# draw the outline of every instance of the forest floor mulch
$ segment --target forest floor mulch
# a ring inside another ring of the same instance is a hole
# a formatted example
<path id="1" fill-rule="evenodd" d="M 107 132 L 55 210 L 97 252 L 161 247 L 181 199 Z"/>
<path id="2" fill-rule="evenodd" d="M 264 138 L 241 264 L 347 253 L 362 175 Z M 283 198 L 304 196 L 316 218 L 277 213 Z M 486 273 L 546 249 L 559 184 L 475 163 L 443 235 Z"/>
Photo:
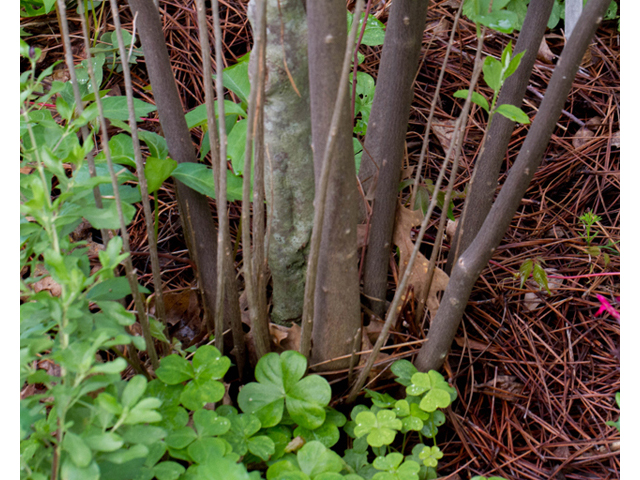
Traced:
<path id="1" fill-rule="evenodd" d="M 476 284 L 443 373 L 460 392 L 437 439 L 444 455 L 438 472 L 444 476 L 500 475 L 510 479 L 609 479 L 620 478 L 619 433 L 605 422 L 619 418 L 613 395 L 620 390 L 620 321 L 607 314 L 595 315 L 601 305 L 595 295 L 601 295 L 615 306 L 619 305 L 620 174 L 619 125 L 620 44 L 616 20 L 602 23 L 586 55 L 542 162 L 502 242 Z M 423 52 L 407 134 L 406 170 L 416 166 L 436 85 L 458 0 L 431 1 L 423 43 Z M 192 2 L 173 0 L 160 2 L 162 22 L 172 63 L 185 112 L 204 102 L 196 13 Z M 159 250 L 162 254 L 165 289 L 176 292 L 194 287 L 194 276 L 186 256 L 175 196 L 170 188 L 161 188 Z M 475 25 L 462 17 L 435 111 L 437 122 L 455 119 L 462 105 L 452 94 L 466 87 L 472 72 L 476 41 Z M 246 2 L 220 0 L 226 68 L 251 49 L 252 37 L 246 14 Z M 559 27 L 545 35 L 548 52 L 536 62 L 522 109 L 534 117 L 565 41 Z M 409 295 L 398 327 L 388 342 L 389 359 L 412 357 L 425 337 L 414 314 L 416 301 Z M 486 117 L 474 108 L 467 128 L 456 190 L 464 193 L 486 124 Z M 55 15 L 20 22 L 47 54 L 47 65 L 63 56 Z M 143 284 L 152 284 L 144 222 L 141 210 L 129 229 L 135 263 Z M 515 275 L 524 261 L 536 258 L 548 273 L 551 294 L 541 292 L 533 281 L 522 286 Z M 589 210 L 600 216 L 594 246 L 615 245 L 605 255 L 593 256 L 581 235 L 585 232 L 578 218 Z M 443 160 L 442 136 L 432 134 L 430 150 L 421 178 L 435 180 Z M 502 185 L 529 128 L 518 125 L 513 134 L 498 185 Z M 142 59 L 132 70 L 135 96 L 153 104 Z M 382 47 L 360 47 L 366 58 L 359 68 L 375 77 Z M 513 35 L 492 34 L 486 39 L 483 54 L 497 57 Z M 433 246 L 438 218 L 429 227 L 421 249 L 427 256 Z M 229 204 L 232 240 L 236 238 L 240 208 L 238 204 Z M 385 23 L 388 13 L 388 2 L 374 2 L 371 13 Z M 115 72 L 104 87 L 124 91 L 122 77 Z M 127 7 L 120 7 L 123 27 L 132 32 L 133 19 Z M 79 35 L 72 38 L 77 63 L 85 56 Z M 107 8 L 100 24 L 101 33 L 114 30 Z M 76 14 L 69 10 L 71 33 L 81 31 Z M 158 131 L 158 120 L 150 117 L 142 128 Z M 380 379 L 369 388 L 384 390 L 392 380 Z M 389 277 L 390 296 L 396 290 L 397 272 Z M 455 200 L 454 215 L 461 215 L 463 199 Z M 446 260 L 449 239 L 445 239 L 441 256 Z M 482 81 L 478 91 L 488 96 L 489 90 Z M 193 141 L 199 146 L 203 135 L 197 131 Z M 400 195 L 407 199 L 408 188 Z M 241 262 L 241 246 L 236 261 Z M 389 362 L 379 368 L 383 373 Z"/>

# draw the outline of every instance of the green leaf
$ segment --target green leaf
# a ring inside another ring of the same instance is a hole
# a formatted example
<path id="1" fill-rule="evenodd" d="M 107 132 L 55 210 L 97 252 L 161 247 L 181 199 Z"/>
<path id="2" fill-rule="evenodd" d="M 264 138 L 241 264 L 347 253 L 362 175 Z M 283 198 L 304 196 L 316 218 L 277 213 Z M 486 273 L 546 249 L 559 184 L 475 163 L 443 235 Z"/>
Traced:
<path id="1" fill-rule="evenodd" d="M 149 452 L 149 450 L 146 446 L 142 445 L 135 445 L 125 450 L 123 449 L 109 454 L 103 455 L 105 459 L 113 463 L 119 464 L 123 464 L 137 458 L 143 458 L 147 456 Z"/>
<path id="2" fill-rule="evenodd" d="M 88 300 L 94 301 L 103 300 L 118 300 L 132 293 L 131 292 L 130 286 L 126 277 L 119 277 L 105 280 L 97 284 L 88 291 L 86 295 Z M 150 291 L 139 284 L 138 286 L 139 291 L 143 293 L 150 293 Z"/>
<path id="3" fill-rule="evenodd" d="M 504 76 L 505 79 L 509 78 L 517 69 L 520 64 L 522 58 L 526 52 L 527 51 L 523 51 L 514 56 L 510 61 L 505 71 Z"/>
<path id="4" fill-rule="evenodd" d="M 166 438 L 166 444 L 170 447 L 177 449 L 182 449 L 186 447 L 198 438 L 196 432 L 192 428 L 188 427 L 184 427 L 175 430 L 169 434 Z"/>
<path id="5" fill-rule="evenodd" d="M 161 359 L 160 364 L 160 368 L 156 369 L 156 374 L 161 381 L 170 385 L 174 385 L 185 381 L 194 378 L 195 374 L 192 364 L 175 353 Z"/>
<path id="6" fill-rule="evenodd" d="M 248 445 L 249 439 L 259 431 L 261 427 L 261 423 L 255 415 L 249 414 L 230 415 L 231 428 L 223 437 L 233 448 L 234 452 L 241 456 L 246 454 L 248 450 Z"/>
<path id="7" fill-rule="evenodd" d="M 497 94 L 500 90 L 502 86 L 503 79 L 502 78 L 502 66 L 501 62 L 492 57 L 488 56 L 485 60 L 483 66 L 483 73 L 484 79 L 488 86 Z"/>
<path id="8" fill-rule="evenodd" d="M 71 459 L 76 466 L 82 468 L 88 467 L 92 460 L 92 454 L 90 449 L 81 437 L 71 432 L 66 432 L 62 445 L 63 449 L 69 454 Z"/>
<path id="9" fill-rule="evenodd" d="M 222 435 L 228 432 L 231 426 L 231 422 L 227 418 L 219 416 L 213 411 L 209 410 L 201 409 L 194 412 L 193 417 L 194 424 L 199 436 L 201 437 L 208 436 L 215 436 Z"/>
<path id="10" fill-rule="evenodd" d="M 212 170 L 207 166 L 203 164 L 189 163 L 180 163 L 172 173 L 172 176 L 186 185 L 204 195 L 215 198 L 215 191 Z M 232 202 L 242 199 L 242 179 L 234 175 L 231 171 L 227 171 L 227 200 Z"/>
<path id="11" fill-rule="evenodd" d="M 379 447 L 391 444 L 395 438 L 397 431 L 402 428 L 402 421 L 396 418 L 396 414 L 392 411 L 386 410 L 380 410 L 376 414 L 368 411 L 359 413 L 356 418 L 356 424 L 354 432 L 357 437 L 361 437 L 367 434 L 367 442 L 373 447 Z"/>
<path id="12" fill-rule="evenodd" d="M 496 108 L 496 112 L 513 121 L 522 124 L 529 124 L 530 120 L 526 114 L 519 108 L 513 105 L 506 104 L 502 104 Z"/>
<path id="13" fill-rule="evenodd" d="M 201 464 L 207 462 L 209 458 L 222 458 L 225 454 L 228 444 L 223 440 L 219 438 L 207 437 L 196 440 L 190 444 L 187 450 L 190 457 L 197 463 Z"/>
<path id="14" fill-rule="evenodd" d="M 111 120 L 113 119 L 118 120 L 125 121 L 129 120 L 129 116 L 126 96 L 115 96 L 102 98 L 102 103 L 105 117 Z M 134 97 L 133 102 L 137 121 L 141 121 L 141 117 L 146 116 L 157 109 L 157 107 Z"/>
<path id="15" fill-rule="evenodd" d="M 543 287 L 549 295 L 552 295 L 548 285 L 547 272 L 537 263 L 535 263 L 533 269 L 533 278 L 539 286 L 541 290 Z"/>
<path id="16" fill-rule="evenodd" d="M 392 396 L 386 393 L 381 393 L 367 389 L 365 389 L 366 394 L 366 398 L 371 398 L 374 405 L 381 408 L 390 408 L 395 405 L 396 401 Z"/>
<path id="17" fill-rule="evenodd" d="M 206 104 L 202 104 L 189 111 L 185 116 L 188 128 L 191 129 L 202 126 L 208 126 L 208 121 L 206 108 Z M 241 116 L 245 117 L 247 115 L 240 105 L 234 102 L 228 100 L 224 100 L 225 113 L 225 117 L 230 116 Z M 215 118 L 218 118 L 218 103 L 217 99 L 214 103 L 214 108 Z"/>
<path id="18" fill-rule="evenodd" d="M 343 463 L 340 456 L 317 441 L 313 441 L 304 445 L 297 453 L 297 458 L 301 471 L 313 478 L 313 477 L 326 472 L 333 472 L 337 473 L 341 471 L 343 467 Z"/>
<path id="19" fill-rule="evenodd" d="M 262 435 L 260 436 L 253 437 L 248 440 L 248 451 L 265 461 L 269 460 L 270 456 L 275 453 L 275 445 L 273 441 L 267 436 Z"/>
<path id="20" fill-rule="evenodd" d="M 118 434 L 111 432 L 104 432 L 99 434 L 86 436 L 84 440 L 89 447 L 94 451 L 111 452 L 118 450 L 124 443 L 123 439 Z"/>
<path id="21" fill-rule="evenodd" d="M 195 370 L 195 377 L 199 380 L 215 380 L 222 379 L 228 370 L 231 363 L 228 357 L 222 356 L 218 349 L 210 345 L 204 345 L 198 348 L 193 358 L 193 366 Z"/>
<path id="22" fill-rule="evenodd" d="M 194 411 L 204 407 L 208 403 L 213 403 L 217 402 L 223 398 L 225 391 L 224 385 L 222 383 L 215 380 L 193 380 L 186 385 L 180 396 L 181 403 L 187 408 Z"/>
<path id="23" fill-rule="evenodd" d="M 112 136 L 108 143 L 112 161 L 117 164 L 129 166 L 135 168 L 136 166 L 133 145 L 132 139 L 129 135 L 122 133 Z M 96 162 L 107 161 L 104 152 L 100 152 L 95 158 Z"/>
<path id="24" fill-rule="evenodd" d="M 311 375 L 301 380 L 306 370 L 306 358 L 296 351 L 285 351 L 279 356 L 274 353 L 267 354 L 260 359 L 255 371 L 256 382 L 249 383 L 240 392 L 238 399 L 239 406 L 245 412 L 255 414 L 260 420 L 264 428 L 276 425 L 282 418 L 286 398 L 286 407 L 293 420 L 302 427 L 312 430 L 321 426 L 325 419 L 325 412 L 324 407 L 329 403 L 331 396 L 331 390 L 327 381 L 322 377 L 315 375 Z"/>
<path id="25" fill-rule="evenodd" d="M 144 172 L 147 180 L 147 185 L 148 193 L 151 194 L 160 188 L 165 180 L 170 177 L 172 172 L 177 168 L 177 162 L 169 158 L 162 159 L 150 156 L 146 160 Z"/>
<path id="26" fill-rule="evenodd" d="M 133 407 L 142 396 L 146 388 L 147 384 L 147 379 L 142 375 L 136 375 L 127 382 L 122 394 L 121 404 L 125 407 Z"/>
<path id="27" fill-rule="evenodd" d="M 471 101 L 476 104 L 482 108 L 489 113 L 489 106 L 488 102 L 485 97 L 480 94 L 473 91 Z M 458 90 L 452 95 L 456 98 L 466 99 L 468 95 L 468 90 Z"/>
<path id="28" fill-rule="evenodd" d="M 394 374 L 397 378 L 397 382 L 401 384 L 406 386 L 411 384 L 411 379 L 413 375 L 418 372 L 417 368 L 408 360 L 400 359 L 402 360 L 398 360 L 392 364 L 391 369 Z"/>
<path id="29" fill-rule="evenodd" d="M 153 467 L 153 472 L 157 480 L 177 480 L 181 474 L 185 472 L 185 468 L 177 462 L 170 461 L 166 461 L 158 464 Z"/>
<path id="30" fill-rule="evenodd" d="M 234 172 L 239 175 L 242 175 L 244 171 L 244 164 L 245 156 L 246 140 L 248 121 L 244 119 L 235 123 L 228 136 L 227 141 L 227 156 L 231 161 Z"/>
<path id="31" fill-rule="evenodd" d="M 384 42 L 385 32 L 385 28 L 383 23 L 379 21 L 376 17 L 370 14 L 368 17 L 361 43 L 362 45 L 375 46 L 382 45 Z M 353 14 L 347 11 L 347 31 L 350 31 L 353 20 Z M 359 37 L 364 19 L 365 12 L 363 12 L 359 23 L 356 37 Z"/>
<path id="32" fill-rule="evenodd" d="M 83 468 L 78 466 L 73 462 L 65 458 L 62 463 L 61 470 L 61 478 L 64 480 L 100 480 L 100 469 L 95 461 L 91 462 L 87 467 Z M 49 477 L 42 476 L 40 478 L 44 479 Z M 34 475 L 32 478 L 39 478 Z"/>
<path id="33" fill-rule="evenodd" d="M 519 275 L 521 281 L 520 284 L 520 288 L 523 288 L 524 284 L 528 279 L 532 271 L 533 267 L 533 260 L 529 259 L 524 262 L 520 266 L 518 275 Z"/>
<path id="34" fill-rule="evenodd" d="M 120 229 L 120 222 L 117 210 L 117 206 L 115 200 L 109 199 L 102 199 L 103 208 L 99 208 L 95 206 L 87 206 L 82 209 L 82 214 L 91 224 L 96 229 Z M 135 207 L 125 202 L 121 202 L 125 225 L 130 224 L 136 212 Z"/>
<path id="35" fill-rule="evenodd" d="M 423 460 L 424 464 L 429 467 L 437 467 L 438 461 L 440 459 L 443 457 L 443 454 L 437 446 L 431 447 L 425 446 L 422 451 L 419 455 L 420 459 Z"/>
<path id="36" fill-rule="evenodd" d="M 238 64 L 225 68 L 223 72 L 223 86 L 237 95 L 243 103 L 248 104 L 248 100 L 251 88 L 248 72 L 249 62 L 249 54 L 241 58 Z"/>

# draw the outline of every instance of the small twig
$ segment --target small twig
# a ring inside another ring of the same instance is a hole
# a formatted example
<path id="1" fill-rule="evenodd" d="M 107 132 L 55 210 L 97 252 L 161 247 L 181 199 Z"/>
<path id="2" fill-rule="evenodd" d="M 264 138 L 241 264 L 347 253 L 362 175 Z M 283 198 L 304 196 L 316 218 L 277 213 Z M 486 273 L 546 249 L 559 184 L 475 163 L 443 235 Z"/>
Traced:
<path id="1" fill-rule="evenodd" d="M 394 325 L 402 308 L 400 304 L 405 291 L 423 238 L 428 224 L 436 204 L 437 195 L 433 195 L 428 210 L 422 222 L 420 230 L 416 238 L 415 244 L 401 281 L 397 288 L 386 318 L 383 328 L 379 335 L 373 350 L 360 374 L 347 399 L 347 403 L 352 403 L 363 385 L 381 348 L 386 340 L 392 325 Z M 458 136 L 461 137 L 463 129 L 466 123 L 471 105 L 471 98 L 473 90 L 481 72 L 482 60 L 481 56 L 477 55 L 472 78 L 470 83 L 469 92 L 461 113 L 455 125 L 452 141 L 437 180 L 434 191 L 439 192 L 445 171 L 455 148 L 462 139 L 458 142 Z M 449 184 L 452 185 L 457 169 L 460 148 L 458 147 L 454 156 L 451 172 L 452 179 Z M 486 27 L 483 27 L 478 43 L 478 51 L 482 50 Z M 450 199 L 451 191 L 447 190 Z M 446 205 L 442 208 L 446 211 Z"/>
<path id="2" fill-rule="evenodd" d="M 426 154 L 429 144 L 429 139 L 435 108 L 440 91 L 449 57 L 454 40 L 458 22 L 462 12 L 463 1 L 461 3 L 455 17 L 445 55 L 431 105 L 430 111 L 425 132 L 416 173 L 411 191 L 411 197 L 410 208 L 414 211 L 417 191 Z M 434 196 L 438 192 L 434 190 Z"/>
<path id="3" fill-rule="evenodd" d="M 138 133 L 133 96 L 133 89 L 128 61 L 125 59 L 126 53 L 116 0 L 110 0 L 110 4 L 117 38 L 123 71 L 129 118 L 136 168 L 141 194 L 148 239 L 155 296 L 156 315 L 164 327 L 164 334 L 168 339 L 168 333 L 162 287 L 161 271 L 159 263 L 154 223 L 154 216 L 150 206 L 148 190 Z M 163 343 L 164 354 L 168 354 L 169 344 Z"/>
<path id="4" fill-rule="evenodd" d="M 106 158 L 113 188 L 120 226 L 123 245 L 123 250 L 127 255 L 124 261 L 126 275 L 136 307 L 138 320 L 141 326 L 147 349 L 148 354 L 154 370 L 158 368 L 159 364 L 148 319 L 145 312 L 144 303 L 140 294 L 134 268 L 131 261 L 129 239 L 121 202 L 119 188 L 108 143 L 108 134 L 106 120 L 102 103 L 99 92 L 99 86 L 96 82 L 95 74 L 90 56 L 90 47 L 87 22 L 85 16 L 81 13 L 80 18 L 83 33 L 85 49 L 88 55 L 87 69 L 91 80 L 95 97 L 95 102 L 98 108 L 100 125 L 102 135 L 101 140 L 102 148 Z"/>

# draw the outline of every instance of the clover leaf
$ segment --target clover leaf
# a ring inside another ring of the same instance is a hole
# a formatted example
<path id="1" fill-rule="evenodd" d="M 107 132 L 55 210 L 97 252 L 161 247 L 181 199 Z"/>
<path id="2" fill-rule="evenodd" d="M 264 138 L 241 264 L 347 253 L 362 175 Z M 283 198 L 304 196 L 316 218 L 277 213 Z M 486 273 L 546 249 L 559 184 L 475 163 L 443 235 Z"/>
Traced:
<path id="1" fill-rule="evenodd" d="M 422 460 L 419 455 L 420 455 L 425 447 L 424 443 L 420 443 L 415 445 L 412 449 L 412 454 L 406 457 L 405 461 L 410 460 L 414 461 L 420 465 L 420 471 L 418 475 L 421 480 L 435 480 L 438 476 L 436 472 L 435 468 L 424 465 Z"/>
<path id="2" fill-rule="evenodd" d="M 392 411 L 386 410 L 380 410 L 375 414 L 369 411 L 365 411 L 358 414 L 356 418 L 356 425 L 353 431 L 357 437 L 362 437 L 367 434 L 367 443 L 373 447 L 379 447 L 391 444 L 395 438 L 397 431 L 402 428 L 402 421 L 396 418 L 396 414 Z"/>
<path id="3" fill-rule="evenodd" d="M 227 357 L 223 357 L 215 347 L 209 345 L 205 345 L 197 349 L 192 363 L 176 354 L 170 355 L 162 359 L 156 374 L 161 381 L 170 385 L 175 385 L 191 379 L 180 395 L 180 402 L 187 408 L 194 411 L 200 409 L 207 403 L 213 403 L 219 401 L 224 395 L 225 390 L 223 384 L 217 380 L 222 378 L 230 366 L 230 361 Z"/>
<path id="4" fill-rule="evenodd" d="M 303 427 L 297 427 L 294 431 L 293 435 L 296 437 L 301 437 L 308 442 L 315 440 L 319 441 L 328 448 L 330 448 L 338 442 L 340 437 L 340 433 L 338 427 L 342 427 L 346 422 L 346 417 L 335 409 L 327 408 L 325 421 L 319 428 L 312 430 L 307 429 Z"/>
<path id="5" fill-rule="evenodd" d="M 373 465 L 376 469 L 384 471 L 375 474 L 372 478 L 375 480 L 418 480 L 418 473 L 420 470 L 420 466 L 417 462 L 410 460 L 403 462 L 404 457 L 401 453 L 394 452 L 382 457 L 378 457 L 374 460 Z"/>
<path id="6" fill-rule="evenodd" d="M 456 397 L 455 389 L 451 388 L 442 375 L 432 369 L 427 373 L 418 372 L 412 375 L 411 380 L 412 383 L 406 389 L 408 395 L 415 396 L 421 395 L 425 392 L 427 392 L 420 402 L 420 408 L 425 411 L 432 412 L 440 408 L 447 408 Z"/>
<path id="7" fill-rule="evenodd" d="M 391 369 L 394 374 L 398 377 L 396 382 L 402 385 L 407 386 L 411 385 L 411 379 L 413 375 L 418 372 L 417 368 L 413 364 L 407 360 L 402 359 L 397 361 L 392 364 Z"/>
<path id="8" fill-rule="evenodd" d="M 304 445 L 297 453 L 298 464 L 301 470 L 310 477 L 313 478 L 323 473 L 332 472 L 337 473 L 341 471 L 343 467 L 343 461 L 339 455 L 326 447 L 321 443 L 317 441 L 313 441 Z"/>
<path id="9" fill-rule="evenodd" d="M 230 421 L 231 425 L 230 429 L 222 438 L 229 442 L 233 448 L 233 451 L 239 455 L 245 455 L 249 449 L 249 440 L 261 429 L 261 423 L 255 415 L 249 414 L 233 414 L 226 417 Z"/>
<path id="10" fill-rule="evenodd" d="M 324 408 L 329 403 L 331 396 L 331 388 L 325 379 L 317 375 L 312 375 L 302 378 L 306 369 L 306 357 L 295 351 L 285 351 L 281 355 L 270 353 L 262 357 L 258 362 L 255 372 L 256 382 L 249 383 L 239 392 L 238 403 L 243 412 L 256 415 L 264 428 L 271 427 L 279 423 L 283 416 L 285 405 L 290 416 L 299 426 L 312 430 L 321 426 L 324 422 L 326 414 Z"/>
<path id="11" fill-rule="evenodd" d="M 438 463 L 438 460 L 442 458 L 443 454 L 437 446 L 431 447 L 425 446 L 419 456 L 420 459 L 423 460 L 424 465 L 428 467 L 436 467 Z"/>
<path id="12" fill-rule="evenodd" d="M 423 421 L 424 425 L 421 431 L 422 434 L 428 438 L 435 438 L 438 431 L 438 427 L 444 424 L 446 420 L 446 418 L 443 412 L 439 410 L 435 410 L 437 411 L 432 412 L 427 420 Z"/>
<path id="13" fill-rule="evenodd" d="M 386 408 L 393 407 L 396 401 L 392 396 L 386 393 L 381 393 L 371 390 L 365 389 L 366 395 L 367 398 L 371 398 L 374 405 L 381 408 Z"/>

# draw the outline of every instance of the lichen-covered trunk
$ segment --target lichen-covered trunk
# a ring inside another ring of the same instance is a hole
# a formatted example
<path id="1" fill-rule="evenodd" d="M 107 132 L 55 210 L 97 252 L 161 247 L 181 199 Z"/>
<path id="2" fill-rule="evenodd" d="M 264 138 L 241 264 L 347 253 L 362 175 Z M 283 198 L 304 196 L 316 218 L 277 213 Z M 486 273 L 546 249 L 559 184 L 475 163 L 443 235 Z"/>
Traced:
<path id="1" fill-rule="evenodd" d="M 272 319 L 277 323 L 287 323 L 300 318 L 302 314 L 307 260 L 313 220 L 314 183 L 313 154 L 311 147 L 311 125 L 309 99 L 309 77 L 307 57 L 307 27 L 305 10 L 300 0 L 266 0 L 267 14 L 266 75 L 264 110 L 265 186 L 269 222 L 268 259 L 273 281 L 273 302 Z"/>
<path id="2" fill-rule="evenodd" d="M 352 353 L 353 340 L 360 325 L 360 311 L 356 240 L 358 197 L 349 106 L 350 102 L 348 94 L 340 107 L 341 114 L 336 134 L 332 165 L 328 187 L 318 265 L 312 338 L 313 342 L 311 364 Z M 317 190 L 331 121 L 336 100 L 347 38 L 347 27 L 344 0 L 307 1 L 307 14 L 309 33 L 309 76 L 315 177 Z M 349 357 L 341 360 L 322 365 L 322 369 L 348 368 Z"/>

